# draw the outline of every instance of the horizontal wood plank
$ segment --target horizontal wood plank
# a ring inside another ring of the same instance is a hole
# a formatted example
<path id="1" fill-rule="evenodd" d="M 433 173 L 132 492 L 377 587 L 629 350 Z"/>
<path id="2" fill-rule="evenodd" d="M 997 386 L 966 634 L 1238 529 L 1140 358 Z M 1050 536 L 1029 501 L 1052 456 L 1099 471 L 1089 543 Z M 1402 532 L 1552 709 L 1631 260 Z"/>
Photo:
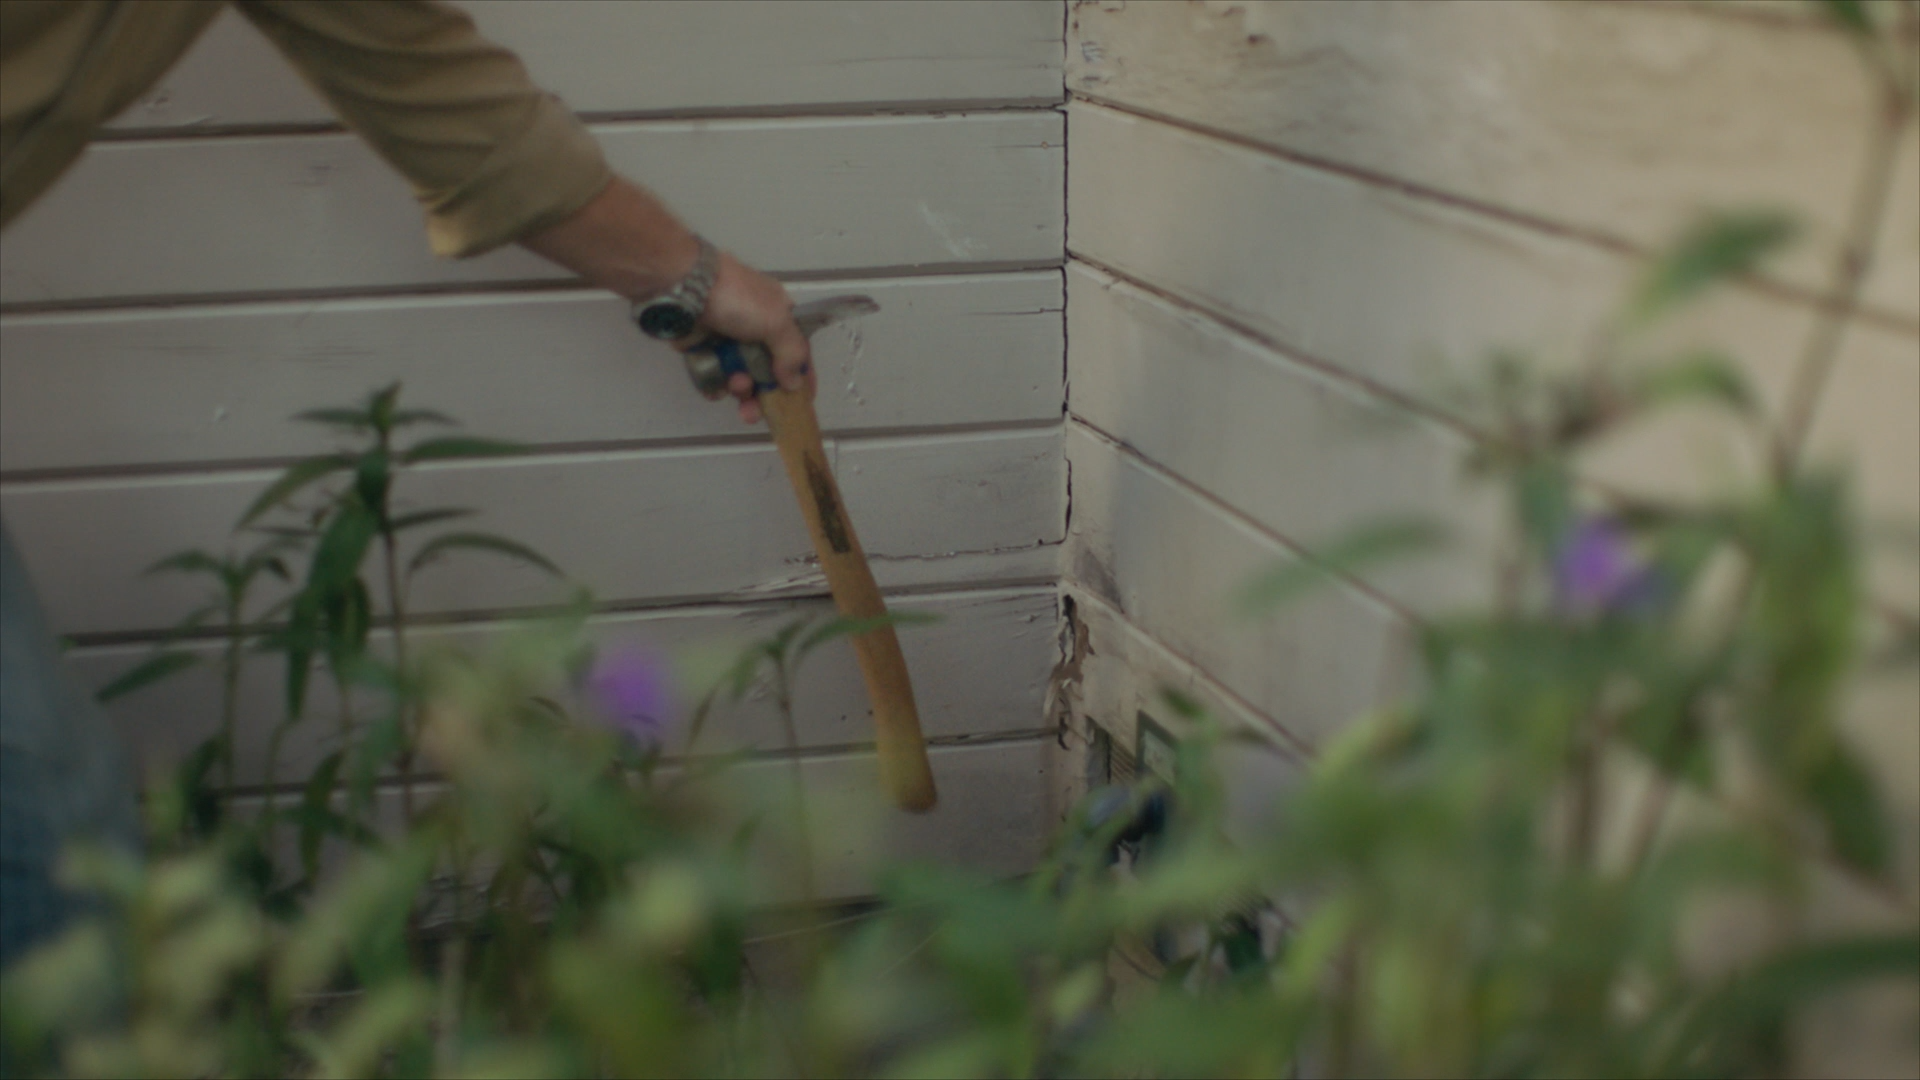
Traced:
<path id="1" fill-rule="evenodd" d="M 436 260 L 426 248 L 419 210 L 403 182 L 352 135 L 330 134 L 95 144 L 49 194 L 10 227 L 0 275 L 0 302 L 20 305 L 136 297 L 265 294 L 286 290 L 368 290 L 565 278 L 560 269 L 517 247 L 464 261 Z M 947 116 L 680 121 L 604 124 L 595 128 L 614 167 L 650 187 L 715 242 L 769 272 L 820 271 L 1059 261 L 1063 226 L 1063 119 L 1053 111 Z"/>
<path id="2" fill-rule="evenodd" d="M 1720 18 L 1710 7 L 1551 2 L 1375 3 L 1239 0 L 1230 4 L 1075 4 L 1069 17 L 1068 88 L 1343 167 L 1651 248 L 1664 244 L 1706 207 L 1780 206 L 1807 215 L 1810 240 L 1778 266 L 1783 278 L 1810 289 L 1827 289 L 1876 107 L 1859 57 L 1848 39 L 1818 21 Z M 1909 127 L 1868 293 L 1870 304 L 1909 320 L 1920 315 L 1920 142 Z"/>
<path id="3" fill-rule="evenodd" d="M 534 546 L 607 602 L 764 597 L 825 591 L 787 481 L 770 444 L 539 456 L 488 462 L 421 466 L 395 483 L 395 508 L 472 507 L 481 512 L 457 525 L 502 533 Z M 935 436 L 867 438 L 835 443 L 836 468 L 848 507 L 883 587 L 1050 576 L 1065 517 L 1065 480 L 1059 429 Z M 138 576 L 153 561 L 184 548 L 225 549 L 230 527 L 275 473 L 260 471 L 197 476 L 20 483 L 0 487 L 0 504 L 59 633 L 77 634 L 154 629 L 169 625 L 200 603 L 201 584 L 178 575 Z M 422 613 L 496 610 L 557 602 L 567 590 L 539 571 L 479 553 L 425 568 L 411 590 L 410 609 Z"/>
<path id="4" fill-rule="evenodd" d="M 1057 626 L 1057 599 L 1051 587 L 896 597 L 889 601 L 893 611 L 932 614 L 938 621 L 899 629 L 927 737 L 946 740 L 1037 731 Z M 704 689 L 701 672 L 796 619 L 831 616 L 829 602 L 815 600 L 681 608 L 594 617 L 587 629 L 603 656 L 635 655 L 673 665 L 675 712 L 665 722 L 664 748 L 672 755 L 781 750 L 786 744 L 771 694 L 760 688 L 744 701 L 718 704 L 695 740 L 687 722 Z M 222 698 L 218 642 L 202 641 L 184 647 L 202 662 L 176 676 L 117 700 L 108 709 L 145 773 L 170 767 L 218 730 Z M 873 743 L 869 703 L 851 652 L 842 642 L 824 646 L 805 661 L 793 683 L 798 744 L 810 750 Z M 284 662 L 280 656 L 247 656 L 237 697 L 236 783 L 268 784 L 267 754 L 270 731 L 284 719 Z M 284 783 L 304 776 L 338 745 L 340 700 L 329 678 L 316 675 L 304 718 L 284 736 L 273 781 Z M 98 688 L 151 654 L 147 645 L 82 646 L 68 654 L 68 664 L 85 687 Z M 417 657 L 424 650 L 457 649 L 482 656 L 513 629 L 505 624 L 416 627 L 410 641 Z M 361 720 L 371 719 L 377 701 L 359 701 Z M 391 638 L 384 631 L 373 637 L 374 647 L 386 653 Z M 574 716 L 591 716 L 589 703 L 575 701 Z"/>
<path id="5" fill-rule="evenodd" d="M 27 471 L 264 459 L 322 452 L 333 445 L 327 430 L 288 419 L 303 408 L 360 400 L 375 387 L 402 380 L 406 399 L 456 417 L 477 433 L 540 445 L 629 443 L 743 435 L 732 408 L 705 405 L 691 390 L 676 352 L 637 333 L 621 300 L 597 291 L 572 291 L 241 304 L 0 316 L 0 471 Z M 854 291 L 874 296 L 880 312 L 815 336 L 821 422 L 828 431 L 1051 421 L 1061 412 L 1062 296 L 1058 272 L 800 283 L 790 289 L 798 301 Z"/>
<path id="6" fill-rule="evenodd" d="M 1566 370 L 1583 356 L 1593 333 L 1627 294 L 1640 268 L 1634 259 L 1368 185 L 1154 121 L 1083 103 L 1073 108 L 1072 251 L 1217 316 L 1311 364 L 1445 413 L 1447 397 L 1482 374 L 1486 359 L 1499 349 L 1519 349 L 1550 370 Z M 1920 337 L 1869 323 L 1852 326 L 1826 385 L 1812 454 L 1856 467 L 1873 512 L 1912 519 L 1920 510 L 1915 424 L 1898 418 L 1920 416 Z M 1635 356 L 1659 360 L 1710 345 L 1738 359 L 1769 414 L 1777 417 L 1816 312 L 1749 290 L 1725 290 L 1636 344 Z M 1715 491 L 1761 467 L 1753 438 L 1729 423 L 1691 412 L 1601 447 L 1592 460 L 1592 475 L 1640 493 L 1674 496 Z M 1920 596 L 1920 579 L 1908 559 L 1884 562 L 1878 586 L 1894 597 Z M 1879 397 L 1885 422 L 1863 424 L 1840 403 Z M 1214 212 L 1215 207 L 1260 207 L 1260 213 Z"/>
<path id="7" fill-rule="evenodd" d="M 1470 487 L 1459 468 L 1468 444 L 1464 436 L 1347 383 L 1293 361 L 1217 322 L 1077 262 L 1068 268 L 1073 415 L 1277 532 L 1313 548 L 1384 520 L 1419 516 L 1449 530 L 1445 556 L 1363 568 L 1361 577 L 1406 607 L 1429 611 L 1483 599 L 1491 594 L 1493 566 L 1489 537 L 1499 521 L 1499 502 L 1485 487 Z"/>
<path id="8" fill-rule="evenodd" d="M 793 764 L 780 759 L 743 762 L 716 780 L 729 805 L 758 818 L 749 858 L 766 893 L 754 898 L 760 904 L 779 904 L 864 897 L 876 892 L 876 872 L 905 860 L 965 868 L 999 878 L 1030 871 L 1042 856 L 1056 820 L 1047 783 L 1047 740 L 1025 739 L 971 746 L 937 747 L 929 755 L 941 798 L 937 807 L 927 814 L 909 814 L 888 805 L 878 787 L 876 758 L 870 753 L 839 753 L 800 758 L 799 770 L 806 795 L 816 897 L 806 898 L 800 884 L 792 798 Z M 390 835 L 403 820 L 401 797 L 396 790 L 376 791 L 371 817 L 377 829 Z M 327 840 L 320 855 L 322 880 L 339 871 L 348 852 L 337 840 Z M 298 865 L 291 829 L 281 832 L 280 864 Z M 417 805 L 428 806 L 446 790 L 430 783 L 416 788 Z M 255 814 L 264 804 L 256 796 L 237 801 L 236 811 Z"/>
<path id="9" fill-rule="evenodd" d="M 865 0 L 732 0 L 724 5 L 694 0 L 607 3 L 600 0 L 470 0 L 464 4 L 483 34 L 517 52 L 535 81 L 583 113 L 659 113 L 738 109 L 923 108 L 953 103 L 1050 104 L 1062 96 L 1059 0 L 997 0 L 993 3 L 870 3 Z M 285 59 L 236 11 L 222 14 L 185 58 L 112 126 L 126 133 L 327 122 L 334 116 Z"/>
<path id="10" fill-rule="evenodd" d="M 1296 745 L 1310 745 L 1386 699 L 1403 681 L 1407 661 L 1404 623 L 1379 603 L 1343 588 L 1328 588 L 1267 618 L 1237 617 L 1233 601 L 1256 573 L 1292 559 L 1286 547 L 1075 423 L 1068 424 L 1067 449 L 1073 480 L 1074 510 L 1062 572 L 1067 583 L 1099 598 L 1185 662 L 1199 668 L 1291 735 Z"/>

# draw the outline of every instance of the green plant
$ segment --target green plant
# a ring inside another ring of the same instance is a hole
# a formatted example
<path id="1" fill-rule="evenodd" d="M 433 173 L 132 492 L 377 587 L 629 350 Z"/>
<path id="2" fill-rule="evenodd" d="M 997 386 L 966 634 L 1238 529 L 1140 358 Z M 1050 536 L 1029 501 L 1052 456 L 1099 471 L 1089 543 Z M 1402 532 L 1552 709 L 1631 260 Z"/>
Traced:
<path id="1" fill-rule="evenodd" d="M 1778 409 L 1764 407 L 1727 357 L 1660 348 L 1662 322 L 1714 289 L 1759 271 L 1795 231 L 1772 211 L 1709 216 L 1656 263 L 1578 364 L 1559 375 L 1507 354 L 1455 406 L 1475 442 L 1467 470 L 1502 491 L 1509 541 L 1495 603 L 1418 626 L 1418 688 L 1330 741 L 1261 828 L 1231 828 L 1220 754 L 1269 752 L 1176 693 L 1164 701 L 1183 731 L 1172 776 L 1099 791 L 1075 809 L 1042 866 L 1016 882 L 930 865 L 885 867 L 876 906 L 852 912 L 771 909 L 792 894 L 766 845 L 802 845 L 813 827 L 789 803 L 732 782 L 737 755 L 691 756 L 707 713 L 765 687 L 795 751 L 793 676 L 814 648 L 863 625 L 790 623 L 722 669 L 673 761 L 646 709 L 592 724 L 585 601 L 474 656 L 409 643 L 398 535 L 457 512 L 393 516 L 387 499 L 395 464 L 501 446 L 432 440 L 396 451 L 392 431 L 440 417 L 397 408 L 394 387 L 357 409 L 310 414 L 371 444 L 295 465 L 258 502 L 250 520 L 329 476 L 350 477 L 292 537 L 313 545 L 279 648 L 288 652 L 287 709 L 298 717 L 313 658 L 390 703 L 311 775 L 298 808 L 309 903 L 274 909 L 232 853 L 237 822 L 198 832 L 177 825 L 190 800 L 155 800 L 165 831 L 195 838 L 144 867 L 79 857 L 71 873 L 109 898 L 121 919 L 87 923 L 6 975 L 8 1038 L 52 1072 L 320 1075 L 1279 1075 L 1300 1065 L 1328 1075 L 1775 1075 L 1790 1067 L 1790 1020 L 1833 989 L 1917 978 L 1920 935 L 1905 907 L 1889 932 L 1813 932 L 1807 911 L 1823 878 L 1909 904 L 1886 807 L 1838 722 L 1841 696 L 1882 638 L 1912 664 L 1920 617 L 1866 601 L 1862 538 L 1845 477 L 1804 463 L 1805 430 L 1870 262 L 1897 142 L 1913 115 L 1914 58 L 1888 42 L 1881 5 L 1826 4 L 1886 90 L 1835 281 Z M 1748 487 L 1690 501 L 1640 500 L 1586 479 L 1592 450 L 1684 407 L 1733 425 L 1761 449 L 1766 466 Z M 1430 525 L 1399 521 L 1365 530 L 1251 581 L 1240 605 L 1255 614 L 1441 538 Z M 384 834 L 358 819 L 377 769 L 421 754 L 446 781 L 435 799 Z M 1746 950 L 1701 954 L 1695 921 L 1746 904 L 1764 932 Z M 360 567 L 377 545 L 395 634 L 390 663 L 368 649 L 375 604 Z M 338 874 L 319 879 L 316 849 L 331 834 L 356 845 Z M 529 555 L 511 544 L 444 539 L 439 544 Z"/>

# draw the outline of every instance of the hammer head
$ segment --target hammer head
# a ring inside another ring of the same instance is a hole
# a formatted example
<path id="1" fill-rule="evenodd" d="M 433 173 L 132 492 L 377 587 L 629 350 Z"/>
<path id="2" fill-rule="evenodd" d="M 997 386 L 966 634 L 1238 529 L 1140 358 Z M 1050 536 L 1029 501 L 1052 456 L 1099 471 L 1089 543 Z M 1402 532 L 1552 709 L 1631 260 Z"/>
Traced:
<path id="1" fill-rule="evenodd" d="M 711 337 L 690 349 L 683 356 L 696 390 L 711 401 L 726 396 L 728 380 L 737 372 L 744 372 L 752 378 L 758 391 L 777 388 L 771 367 L 771 355 L 758 343 L 738 342 L 719 337 Z M 792 314 L 803 335 L 810 337 L 825 326 L 880 310 L 877 302 L 867 295 L 841 295 L 796 305 Z"/>

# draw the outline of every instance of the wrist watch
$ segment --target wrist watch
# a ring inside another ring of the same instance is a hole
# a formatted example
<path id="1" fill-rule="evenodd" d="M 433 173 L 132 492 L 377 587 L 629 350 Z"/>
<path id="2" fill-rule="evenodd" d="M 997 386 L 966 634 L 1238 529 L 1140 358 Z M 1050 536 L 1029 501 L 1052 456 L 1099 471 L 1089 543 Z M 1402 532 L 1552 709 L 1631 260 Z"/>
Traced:
<path id="1" fill-rule="evenodd" d="M 694 266 L 682 280 L 664 293 L 650 299 L 633 302 L 631 316 L 642 332 L 653 338 L 670 341 L 685 337 L 693 332 L 704 312 L 719 269 L 719 252 L 708 240 L 696 235 L 699 252 Z"/>

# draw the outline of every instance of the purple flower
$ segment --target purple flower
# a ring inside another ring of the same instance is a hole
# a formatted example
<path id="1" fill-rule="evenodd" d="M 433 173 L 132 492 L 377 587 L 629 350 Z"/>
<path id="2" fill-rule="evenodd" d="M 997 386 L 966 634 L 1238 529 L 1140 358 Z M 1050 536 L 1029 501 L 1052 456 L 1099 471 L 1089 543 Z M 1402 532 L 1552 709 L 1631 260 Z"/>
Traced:
<path id="1" fill-rule="evenodd" d="M 1566 615 L 1583 616 L 1643 609 L 1658 599 L 1659 587 L 1656 572 L 1635 554 L 1624 531 L 1610 518 L 1599 516 L 1584 519 L 1569 531 L 1555 555 L 1553 571 L 1554 607 Z"/>
<path id="2" fill-rule="evenodd" d="M 676 713 L 670 663 L 659 652 L 639 647 L 626 647 L 598 657 L 587 681 L 587 688 L 595 704 L 613 726 L 644 747 L 660 745 Z"/>

